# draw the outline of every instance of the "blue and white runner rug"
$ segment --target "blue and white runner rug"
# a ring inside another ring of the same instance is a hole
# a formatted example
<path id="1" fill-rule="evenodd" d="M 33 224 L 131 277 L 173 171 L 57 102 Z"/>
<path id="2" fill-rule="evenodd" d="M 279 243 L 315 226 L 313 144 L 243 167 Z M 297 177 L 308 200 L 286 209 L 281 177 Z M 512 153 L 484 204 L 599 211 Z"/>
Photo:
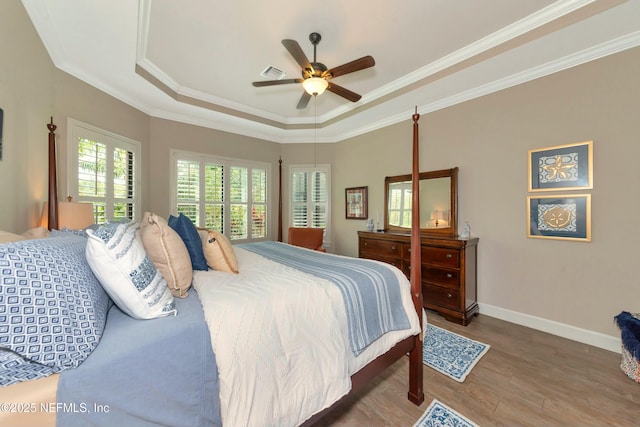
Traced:
<path id="1" fill-rule="evenodd" d="M 412 426 L 414 427 L 479 427 L 459 413 L 434 399 L 420 419 Z"/>
<path id="2" fill-rule="evenodd" d="M 459 382 L 463 382 L 471 370 L 484 354 L 489 350 L 490 346 L 488 345 L 462 336 L 430 324 L 428 324 L 426 337 L 423 346 L 423 360 L 424 364 L 450 377 Z"/>

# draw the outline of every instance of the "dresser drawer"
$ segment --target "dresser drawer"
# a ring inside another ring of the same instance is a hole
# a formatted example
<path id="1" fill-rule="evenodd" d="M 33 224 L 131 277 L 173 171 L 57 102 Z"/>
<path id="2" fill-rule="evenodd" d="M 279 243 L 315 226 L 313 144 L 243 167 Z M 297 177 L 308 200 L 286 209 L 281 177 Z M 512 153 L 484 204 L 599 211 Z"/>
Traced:
<path id="1" fill-rule="evenodd" d="M 427 246 L 422 246 L 421 251 L 422 259 L 422 263 L 435 264 L 456 268 L 460 267 L 460 254 L 459 250 Z"/>
<path id="2" fill-rule="evenodd" d="M 375 254 L 361 254 L 359 258 L 363 258 L 375 260 L 384 262 L 392 265 L 399 269 L 402 269 L 401 262 L 402 261 L 398 258 L 390 257 L 386 257 Z"/>
<path id="3" fill-rule="evenodd" d="M 459 291 L 442 287 L 423 284 L 423 302 L 426 306 L 431 304 L 449 308 L 455 310 L 459 308 L 460 302 L 460 296 Z"/>
<path id="4" fill-rule="evenodd" d="M 440 268 L 428 266 L 423 266 L 422 271 L 422 281 L 432 283 L 451 288 L 457 289 L 460 287 L 459 278 L 459 271 L 455 270 L 451 270 Z"/>
<path id="5" fill-rule="evenodd" d="M 361 257 L 372 258 L 369 254 L 375 254 L 376 257 L 391 257 L 401 259 L 401 250 L 402 244 L 397 242 L 363 238 L 360 241 L 359 249 Z"/>

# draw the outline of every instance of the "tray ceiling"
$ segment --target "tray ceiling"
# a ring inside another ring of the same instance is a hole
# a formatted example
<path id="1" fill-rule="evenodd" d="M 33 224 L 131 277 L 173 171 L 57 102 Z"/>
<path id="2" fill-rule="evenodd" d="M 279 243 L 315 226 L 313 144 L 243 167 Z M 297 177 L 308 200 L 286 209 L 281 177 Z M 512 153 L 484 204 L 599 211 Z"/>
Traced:
<path id="1" fill-rule="evenodd" d="M 640 0 L 453 0 L 355 1 L 327 0 L 317 3 L 280 0 L 217 2 L 206 0 L 122 0 L 100 1 L 72 0 L 22 0 L 25 7 L 56 67 L 153 116 L 279 142 L 335 142 L 409 119 L 415 108 L 423 114 L 575 66 L 640 44 Z M 266 79 L 259 74 L 270 65 L 286 72 L 286 78 L 300 78 L 300 68 L 281 43 L 282 38 L 295 39 L 312 61 L 314 49 L 308 38 L 311 32 L 319 32 L 323 38 L 317 48 L 317 59 L 330 68 L 369 54 L 376 59 L 375 67 L 335 78 L 336 83 L 363 96 L 356 104 L 327 91 L 311 101 L 305 110 L 295 109 L 303 90 L 300 84 L 254 87 L 251 82 Z"/>

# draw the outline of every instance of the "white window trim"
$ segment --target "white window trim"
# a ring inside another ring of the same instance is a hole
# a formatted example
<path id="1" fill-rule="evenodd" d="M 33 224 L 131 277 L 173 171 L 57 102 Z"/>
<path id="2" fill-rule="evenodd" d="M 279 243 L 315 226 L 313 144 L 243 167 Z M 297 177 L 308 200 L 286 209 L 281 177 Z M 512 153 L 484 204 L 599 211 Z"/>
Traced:
<path id="1" fill-rule="evenodd" d="M 177 196 L 176 192 L 177 178 L 177 159 L 200 162 L 205 161 L 209 163 L 217 163 L 224 166 L 226 171 L 228 167 L 237 167 L 258 168 L 266 170 L 267 177 L 267 199 L 266 208 L 267 212 L 266 237 L 262 238 L 234 239 L 233 244 L 268 240 L 272 232 L 269 225 L 271 222 L 271 165 L 270 163 L 233 158 L 175 149 L 171 149 L 170 153 L 171 193 L 169 210 L 172 215 L 177 216 Z M 228 236 L 230 228 L 230 215 L 224 215 L 223 234 Z M 204 223 L 195 225 L 204 227 Z M 225 184 L 225 194 L 227 194 L 226 189 Z M 247 194 L 250 198 L 251 193 Z M 225 204 L 228 203 L 225 198 Z"/>
<path id="2" fill-rule="evenodd" d="M 323 245 L 327 248 L 331 248 L 331 219 L 332 203 L 331 190 L 332 186 L 331 175 L 331 164 L 291 164 L 289 167 L 288 176 L 289 186 L 288 190 L 289 208 L 289 226 L 293 226 L 293 215 L 294 217 L 292 196 L 293 186 L 293 175 L 294 171 L 306 170 L 307 171 L 326 171 L 327 175 L 327 214 Z"/>
<path id="3" fill-rule="evenodd" d="M 81 122 L 72 118 L 67 118 L 67 195 L 72 196 L 74 201 L 84 202 L 98 201 L 102 201 L 104 198 L 84 197 L 79 197 L 78 192 L 78 141 L 81 137 L 95 140 L 106 144 L 111 148 L 115 147 L 125 149 L 134 153 L 135 164 L 134 171 L 134 194 L 133 199 L 134 211 L 137 215 L 141 215 L 140 199 L 142 192 L 141 178 L 142 174 L 141 143 L 137 141 L 97 127 L 92 125 Z M 113 210 L 108 208 L 105 212 L 105 218 L 113 218 Z M 113 182 L 112 168 L 107 171 L 107 181 Z M 105 196 L 105 199 L 113 201 L 113 194 Z"/>

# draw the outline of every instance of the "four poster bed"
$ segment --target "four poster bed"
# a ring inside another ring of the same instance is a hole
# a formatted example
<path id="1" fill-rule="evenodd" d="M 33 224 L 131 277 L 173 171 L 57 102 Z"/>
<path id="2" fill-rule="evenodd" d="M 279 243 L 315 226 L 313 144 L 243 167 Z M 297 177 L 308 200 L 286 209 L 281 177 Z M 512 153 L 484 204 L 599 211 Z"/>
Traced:
<path id="1" fill-rule="evenodd" d="M 176 298 L 173 308 L 179 314 L 148 320 L 136 320 L 111 302 L 105 305 L 104 328 L 88 357 L 72 369 L 60 369 L 40 359 L 17 360 L 16 349 L 5 345 L 7 329 L 0 328 L 0 385 L 9 370 L 19 368 L 23 379 L 0 388 L 0 424 L 53 426 L 112 425 L 230 425 L 311 425 L 342 402 L 344 397 L 363 388 L 373 377 L 409 353 L 409 400 L 417 405 L 423 403 L 422 320 L 422 297 L 420 268 L 412 268 L 409 282 L 399 269 L 380 262 L 322 253 L 277 242 L 234 245 L 238 274 L 221 271 L 193 271 L 193 290 L 184 298 Z M 418 166 L 418 113 L 413 118 L 413 196 L 411 265 L 420 266 Z M 0 245 L 0 265 L 18 248 L 27 252 L 38 245 L 20 242 Z M 41 239 L 48 255 L 56 251 L 55 240 L 77 244 L 86 235 Z M 57 196 L 52 188 L 49 201 L 49 219 L 57 218 L 55 210 Z M 2 285 L 9 281 L 0 282 L 0 318 L 6 293 Z M 55 156 L 49 178 L 55 186 Z M 38 374 L 33 372 L 27 362 L 38 364 Z M 281 240 L 281 209 L 280 205 L 278 240 Z M 56 125 L 48 125 L 51 139 Z"/>

